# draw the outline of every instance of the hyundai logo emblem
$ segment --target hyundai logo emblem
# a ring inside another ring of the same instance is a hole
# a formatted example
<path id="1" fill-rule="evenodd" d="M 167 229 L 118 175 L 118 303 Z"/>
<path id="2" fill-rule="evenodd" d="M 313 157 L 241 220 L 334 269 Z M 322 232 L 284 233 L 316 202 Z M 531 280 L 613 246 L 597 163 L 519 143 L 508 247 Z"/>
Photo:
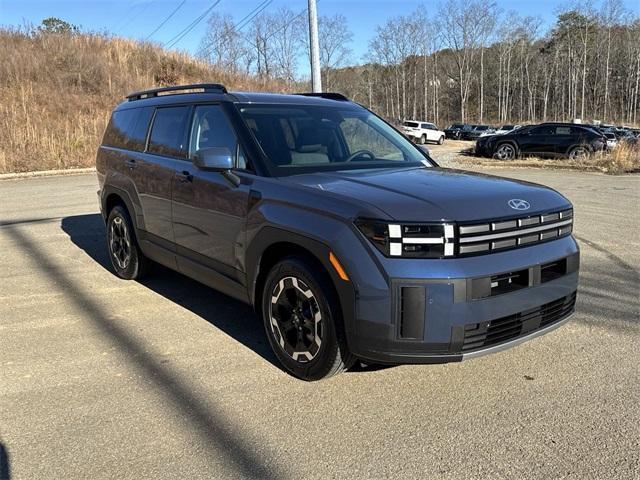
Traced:
<path id="1" fill-rule="evenodd" d="M 527 210 L 530 208 L 530 204 L 528 201 L 520 199 L 511 199 L 508 201 L 508 205 L 513 209 L 518 210 Z"/>

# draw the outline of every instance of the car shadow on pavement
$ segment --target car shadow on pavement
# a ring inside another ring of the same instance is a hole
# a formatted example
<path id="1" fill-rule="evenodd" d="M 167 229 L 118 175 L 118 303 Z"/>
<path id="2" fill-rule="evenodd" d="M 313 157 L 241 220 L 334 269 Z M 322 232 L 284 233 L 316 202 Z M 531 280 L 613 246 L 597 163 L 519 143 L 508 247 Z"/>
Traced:
<path id="1" fill-rule="evenodd" d="M 10 473 L 9 455 L 4 445 L 0 442 L 0 480 L 9 480 L 11 476 Z"/>
<path id="2" fill-rule="evenodd" d="M 247 347 L 278 368 L 280 366 L 265 336 L 262 324 L 250 306 L 225 295 L 177 272 L 159 265 L 155 265 L 149 276 L 138 282 L 176 304 L 189 310 Z M 87 214 L 63 218 L 61 222 L 61 229 L 69 235 L 72 242 L 103 267 L 112 272 L 105 242 L 106 235 L 104 222 L 99 214 Z"/>
<path id="3" fill-rule="evenodd" d="M 143 285 L 173 302 L 189 310 L 241 343 L 278 368 L 282 369 L 265 336 L 262 324 L 251 307 L 170 269 L 155 264 L 151 275 L 139 282 Z M 105 240 L 106 232 L 104 222 L 100 214 L 86 214 L 62 218 L 61 227 L 75 245 L 80 248 L 105 269 L 112 273 L 112 269 L 108 255 Z M 349 369 L 348 373 L 371 372 L 392 368 L 392 365 L 363 364 L 359 362 Z"/>
<path id="4" fill-rule="evenodd" d="M 199 436 L 213 466 L 217 468 L 222 460 L 235 471 L 238 478 L 283 478 L 284 474 L 269 446 L 264 444 L 260 449 L 255 448 L 242 432 L 242 427 L 226 414 L 224 405 L 219 405 L 214 398 L 203 399 L 190 383 L 161 362 L 125 328 L 113 319 L 111 310 L 82 286 L 68 269 L 62 266 L 44 250 L 26 228 L 14 225 L 3 227 L 3 234 L 12 239 L 54 289 L 61 291 L 77 311 L 82 313 L 84 318 L 92 323 L 104 337 L 117 346 L 147 381 L 155 386 L 173 408 L 190 423 L 193 434 Z M 98 258 L 103 258 L 96 249 L 99 242 L 93 240 L 92 233 L 99 234 L 99 215 L 85 215 L 62 220 L 66 231 L 78 245 L 83 245 Z M 8 466 L 8 458 L 4 450 L 5 462 Z M 173 278 L 174 282 L 185 280 Z"/>

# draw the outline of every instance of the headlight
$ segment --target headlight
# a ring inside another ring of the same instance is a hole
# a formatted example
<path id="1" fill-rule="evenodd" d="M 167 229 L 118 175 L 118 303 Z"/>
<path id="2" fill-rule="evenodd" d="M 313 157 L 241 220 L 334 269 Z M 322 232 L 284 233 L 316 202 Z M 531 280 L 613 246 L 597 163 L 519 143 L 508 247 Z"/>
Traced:
<path id="1" fill-rule="evenodd" d="M 386 256 L 395 257 L 420 258 L 454 257 L 454 225 L 445 223 L 390 223 L 382 221 L 366 219 L 359 219 L 355 223 L 364 236 L 369 239 L 376 248 Z"/>

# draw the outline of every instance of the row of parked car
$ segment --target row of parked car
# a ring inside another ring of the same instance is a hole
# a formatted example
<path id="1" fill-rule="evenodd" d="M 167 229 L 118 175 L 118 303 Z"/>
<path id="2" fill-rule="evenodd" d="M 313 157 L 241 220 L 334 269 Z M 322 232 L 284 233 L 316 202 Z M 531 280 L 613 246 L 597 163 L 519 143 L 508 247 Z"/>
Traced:
<path id="1" fill-rule="evenodd" d="M 599 125 L 575 123 L 548 122 L 534 125 L 504 125 L 497 129 L 487 125 L 454 124 L 444 130 L 446 138 L 465 140 L 476 140 L 475 155 L 488 156 L 500 159 L 512 159 L 522 155 L 534 155 L 544 157 L 558 157 L 579 158 L 596 152 L 609 151 L 617 147 L 619 143 L 635 144 L 640 142 L 640 130 L 628 127 L 618 127 L 611 125 Z"/>

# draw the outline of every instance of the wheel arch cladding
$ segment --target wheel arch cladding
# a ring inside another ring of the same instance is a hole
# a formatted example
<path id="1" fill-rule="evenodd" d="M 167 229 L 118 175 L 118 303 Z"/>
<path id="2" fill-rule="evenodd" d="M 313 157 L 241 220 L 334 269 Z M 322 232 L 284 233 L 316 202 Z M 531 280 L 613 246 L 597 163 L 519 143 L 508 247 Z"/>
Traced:
<path id="1" fill-rule="evenodd" d="M 338 299 L 348 343 L 351 335 L 355 329 L 355 293 L 352 283 L 342 280 L 329 262 L 329 256 L 330 248 L 325 244 L 315 239 L 275 227 L 264 227 L 251 243 L 247 251 L 247 281 L 251 302 L 258 313 L 261 313 L 263 283 L 270 269 L 279 261 L 287 256 L 298 255 L 305 257 L 330 278 L 331 284 Z"/>
<path id="2" fill-rule="evenodd" d="M 139 228 L 138 225 L 136 213 L 130 198 L 126 191 L 110 186 L 105 186 L 103 194 L 103 217 L 106 222 L 110 211 L 117 205 L 122 205 L 127 210 L 135 228 Z"/>

